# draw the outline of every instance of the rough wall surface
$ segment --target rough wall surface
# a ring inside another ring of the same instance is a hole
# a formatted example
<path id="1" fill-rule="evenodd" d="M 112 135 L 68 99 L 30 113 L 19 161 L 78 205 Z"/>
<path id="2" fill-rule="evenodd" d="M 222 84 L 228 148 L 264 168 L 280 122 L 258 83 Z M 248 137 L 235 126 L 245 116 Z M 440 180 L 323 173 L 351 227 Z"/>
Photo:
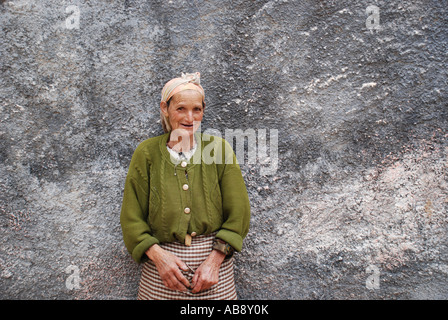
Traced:
<path id="1" fill-rule="evenodd" d="M 225 129 L 253 130 L 258 134 L 266 128 L 266 141 L 278 129 L 278 168 L 269 174 L 261 172 L 262 160 L 241 163 L 252 206 L 251 230 L 235 263 L 239 299 L 448 299 L 447 90 L 448 1 L 347 1 L 242 1 L 203 0 L 181 1 L 1 0 L 0 5 L 0 115 L 0 222 L 1 230 L 0 271 L 0 298 L 5 299 L 135 299 L 140 270 L 123 247 L 119 217 L 123 185 L 132 152 L 142 140 L 162 133 L 158 109 L 160 91 L 165 81 L 184 72 L 201 71 L 207 106 L 202 129 L 212 128 L 224 134 Z"/>

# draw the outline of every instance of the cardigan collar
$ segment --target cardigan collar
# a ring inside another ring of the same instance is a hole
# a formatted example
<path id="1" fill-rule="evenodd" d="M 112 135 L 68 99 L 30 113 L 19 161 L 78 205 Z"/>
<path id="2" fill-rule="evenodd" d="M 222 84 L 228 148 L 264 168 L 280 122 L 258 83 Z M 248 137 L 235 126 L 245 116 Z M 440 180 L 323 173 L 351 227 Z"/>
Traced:
<path id="1" fill-rule="evenodd" d="M 187 164 L 187 168 L 194 166 L 202 161 L 201 156 L 201 151 L 203 147 L 202 144 L 202 137 L 201 133 L 195 132 L 194 136 L 196 143 L 194 148 L 188 152 L 189 158 L 185 159 L 179 156 L 175 151 L 171 150 L 172 153 L 168 150 L 167 143 L 171 134 L 169 132 L 164 134 L 164 136 L 160 141 L 159 147 L 163 157 L 168 162 L 172 165 L 176 166 L 184 160 Z"/>

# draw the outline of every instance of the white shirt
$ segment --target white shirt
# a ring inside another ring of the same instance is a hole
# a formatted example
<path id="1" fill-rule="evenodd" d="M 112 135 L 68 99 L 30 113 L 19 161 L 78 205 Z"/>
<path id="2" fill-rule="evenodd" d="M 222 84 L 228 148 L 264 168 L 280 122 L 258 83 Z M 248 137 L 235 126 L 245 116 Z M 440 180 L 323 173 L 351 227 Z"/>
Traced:
<path id="1" fill-rule="evenodd" d="M 187 161 L 192 157 L 195 152 L 197 148 L 197 144 L 196 142 L 193 148 L 186 152 L 181 152 L 179 153 L 167 146 L 167 150 L 168 150 L 172 158 L 173 159 L 177 161 L 175 162 L 179 162 L 183 160 Z"/>

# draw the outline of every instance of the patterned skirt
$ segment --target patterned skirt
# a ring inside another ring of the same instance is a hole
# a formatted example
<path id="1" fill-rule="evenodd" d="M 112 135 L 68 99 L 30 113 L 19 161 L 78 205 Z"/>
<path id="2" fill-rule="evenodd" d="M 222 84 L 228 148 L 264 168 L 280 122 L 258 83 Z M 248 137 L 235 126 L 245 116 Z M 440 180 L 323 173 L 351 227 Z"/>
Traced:
<path id="1" fill-rule="evenodd" d="M 138 293 L 138 300 L 236 300 L 237 296 L 235 288 L 234 275 L 234 257 L 224 260 L 220 267 L 218 283 L 203 292 L 196 293 L 192 293 L 188 290 L 183 292 L 172 290 L 166 287 L 163 283 L 158 273 L 156 266 L 152 261 L 145 262 L 142 269 Z M 192 270 L 196 270 L 208 256 L 212 250 L 213 241 L 216 233 L 208 235 L 201 235 L 192 238 L 191 246 L 186 246 L 180 242 L 166 243 L 161 243 L 160 246 L 164 249 L 176 255 L 192 269 L 186 272 L 182 271 L 187 280 L 191 283 L 194 273 Z"/>

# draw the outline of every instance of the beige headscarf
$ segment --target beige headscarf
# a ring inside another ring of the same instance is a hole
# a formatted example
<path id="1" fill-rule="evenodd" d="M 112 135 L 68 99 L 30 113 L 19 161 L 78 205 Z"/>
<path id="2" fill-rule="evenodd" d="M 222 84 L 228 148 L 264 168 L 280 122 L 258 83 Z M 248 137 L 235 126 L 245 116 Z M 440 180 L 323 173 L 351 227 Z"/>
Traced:
<path id="1" fill-rule="evenodd" d="M 172 79 L 165 84 L 162 90 L 161 97 L 161 102 L 166 102 L 175 94 L 182 91 L 187 90 L 194 90 L 200 93 L 204 102 L 205 97 L 205 93 L 203 88 L 200 83 L 200 72 L 194 73 L 182 73 L 181 77 Z M 161 120 L 162 126 L 165 132 L 171 132 L 171 127 L 168 120 L 160 110 Z"/>

